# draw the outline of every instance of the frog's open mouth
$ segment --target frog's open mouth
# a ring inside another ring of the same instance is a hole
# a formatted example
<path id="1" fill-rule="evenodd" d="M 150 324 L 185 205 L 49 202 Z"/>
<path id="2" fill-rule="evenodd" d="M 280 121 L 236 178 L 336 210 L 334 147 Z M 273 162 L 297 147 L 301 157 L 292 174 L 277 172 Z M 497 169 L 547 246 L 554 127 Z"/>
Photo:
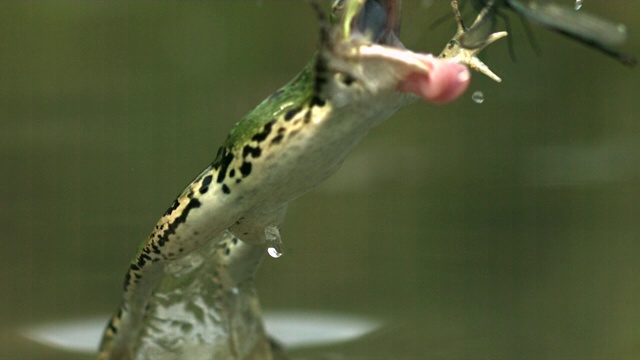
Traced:
<path id="1" fill-rule="evenodd" d="M 335 2 L 332 15 L 335 42 L 328 44 L 325 60 L 329 66 L 322 65 L 319 70 L 330 69 L 342 78 L 350 79 L 349 83 L 357 82 L 360 86 L 355 88 L 365 89 L 368 94 L 374 97 L 383 98 L 380 94 L 400 94 L 398 102 L 402 102 L 403 93 L 413 94 L 435 103 L 445 103 L 458 97 L 468 86 L 470 76 L 467 67 L 456 62 L 439 59 L 432 55 L 414 52 L 405 48 L 397 37 L 399 31 L 401 0 L 344 0 Z M 338 86 L 333 93 L 341 96 L 333 96 L 334 104 L 345 103 L 351 98 L 344 94 L 351 94 L 353 98 L 363 99 L 361 92 L 353 91 L 349 92 Z M 320 76 L 320 85 L 324 84 L 324 77 Z"/>
<path id="2" fill-rule="evenodd" d="M 353 37 L 367 36 L 370 42 L 391 46 L 402 47 L 402 46 L 397 36 L 400 28 L 400 16 L 401 0 L 366 0 L 357 14 L 353 17 L 350 36 Z M 338 3 L 345 3 L 343 1 Z"/>

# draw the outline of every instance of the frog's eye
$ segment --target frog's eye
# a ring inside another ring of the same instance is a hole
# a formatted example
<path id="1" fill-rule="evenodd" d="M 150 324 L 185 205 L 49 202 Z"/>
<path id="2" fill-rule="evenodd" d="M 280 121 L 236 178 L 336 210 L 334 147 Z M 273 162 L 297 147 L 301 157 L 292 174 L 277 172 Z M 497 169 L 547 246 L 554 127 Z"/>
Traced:
<path id="1" fill-rule="evenodd" d="M 355 83 L 358 79 L 354 76 L 350 74 L 342 72 L 338 72 L 335 76 L 336 81 L 347 87 L 348 87 Z"/>

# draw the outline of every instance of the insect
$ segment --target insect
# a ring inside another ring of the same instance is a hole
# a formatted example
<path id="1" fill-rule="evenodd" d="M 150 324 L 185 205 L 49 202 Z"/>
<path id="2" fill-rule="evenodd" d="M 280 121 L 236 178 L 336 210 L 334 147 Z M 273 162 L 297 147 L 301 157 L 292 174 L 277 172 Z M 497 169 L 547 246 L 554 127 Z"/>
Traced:
<path id="1" fill-rule="evenodd" d="M 486 24 L 476 29 L 478 33 L 489 31 L 480 29 L 494 29 L 496 18 L 502 8 L 511 10 L 529 22 L 537 24 L 597 50 L 617 60 L 627 66 L 635 66 L 637 59 L 631 55 L 616 49 L 626 41 L 628 36 L 626 28 L 623 24 L 617 23 L 594 16 L 582 10 L 578 11 L 574 7 L 564 6 L 548 0 L 470 0 L 476 9 L 484 9 L 488 14 L 483 17 Z M 473 47 L 476 41 L 472 31 L 463 42 L 465 46 Z M 477 36 L 482 39 L 482 33 Z"/>

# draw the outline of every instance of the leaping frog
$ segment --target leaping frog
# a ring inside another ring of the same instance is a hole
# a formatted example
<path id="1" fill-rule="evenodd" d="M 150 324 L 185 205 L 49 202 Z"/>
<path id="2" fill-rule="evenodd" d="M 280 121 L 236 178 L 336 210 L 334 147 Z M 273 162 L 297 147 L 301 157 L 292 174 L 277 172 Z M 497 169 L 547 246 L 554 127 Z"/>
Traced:
<path id="1" fill-rule="evenodd" d="M 140 246 L 126 273 L 122 304 L 105 329 L 98 356 L 100 360 L 131 359 L 265 359 L 280 358 L 281 354 L 265 333 L 253 279 L 257 269 L 268 250 L 273 257 L 282 254 L 280 228 L 289 202 L 312 189 L 333 174 L 360 140 L 373 128 L 418 97 L 438 104 L 452 101 L 464 92 L 470 82 L 470 73 L 464 63 L 491 73 L 475 56 L 482 47 L 507 33 L 488 34 L 486 44 L 466 50 L 457 40 L 467 31 L 462 25 L 444 53 L 445 59 L 406 50 L 398 38 L 401 0 L 337 0 L 333 4 L 330 16 L 326 17 L 320 6 L 312 2 L 320 23 L 320 46 L 312 61 L 288 84 L 271 95 L 237 123 L 209 166 L 188 185 L 159 220 L 149 237 Z"/>

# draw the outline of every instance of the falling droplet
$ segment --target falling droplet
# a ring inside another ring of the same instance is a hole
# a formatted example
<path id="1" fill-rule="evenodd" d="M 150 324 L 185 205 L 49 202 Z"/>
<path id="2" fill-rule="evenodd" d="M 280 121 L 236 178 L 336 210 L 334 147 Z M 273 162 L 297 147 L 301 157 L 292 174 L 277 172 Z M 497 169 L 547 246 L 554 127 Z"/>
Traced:
<path id="1" fill-rule="evenodd" d="M 475 103 L 480 104 L 482 104 L 484 101 L 484 95 L 482 91 L 475 91 L 472 95 L 472 99 Z"/>
<path id="2" fill-rule="evenodd" d="M 279 258 L 283 253 L 282 249 L 283 249 L 282 243 L 279 231 L 276 225 L 270 225 L 265 228 L 265 240 L 268 247 L 267 251 L 269 255 L 273 258 Z"/>
<path id="3" fill-rule="evenodd" d="M 575 0 L 575 2 L 574 9 L 576 10 L 580 10 L 583 5 L 584 0 Z"/>
<path id="4" fill-rule="evenodd" d="M 267 250 L 268 254 L 273 258 L 278 258 L 282 256 L 282 252 L 278 251 L 275 247 L 269 247 Z"/>

